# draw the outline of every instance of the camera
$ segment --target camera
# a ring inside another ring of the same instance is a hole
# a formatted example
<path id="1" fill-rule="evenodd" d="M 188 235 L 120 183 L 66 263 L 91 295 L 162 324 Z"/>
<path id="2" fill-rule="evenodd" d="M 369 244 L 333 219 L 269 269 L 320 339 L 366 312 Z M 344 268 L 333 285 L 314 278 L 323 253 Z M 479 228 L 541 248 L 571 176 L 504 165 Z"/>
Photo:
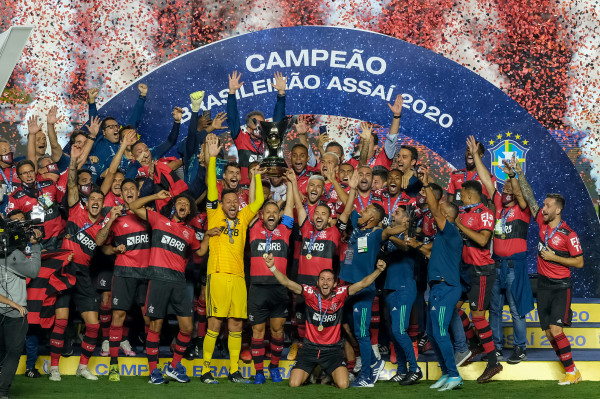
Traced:
<path id="1" fill-rule="evenodd" d="M 34 236 L 34 227 L 41 225 L 41 220 L 37 219 L 31 220 L 8 220 L 0 218 L 0 255 L 8 256 L 12 252 L 17 249 L 24 251 L 32 236 Z"/>

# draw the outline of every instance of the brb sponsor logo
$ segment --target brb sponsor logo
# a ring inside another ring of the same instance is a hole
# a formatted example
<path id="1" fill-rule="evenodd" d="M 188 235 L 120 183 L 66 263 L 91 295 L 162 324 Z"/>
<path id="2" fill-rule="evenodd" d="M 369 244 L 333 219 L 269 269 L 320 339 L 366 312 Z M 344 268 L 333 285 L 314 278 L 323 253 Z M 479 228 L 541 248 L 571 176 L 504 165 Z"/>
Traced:
<path id="1" fill-rule="evenodd" d="M 270 246 L 270 250 L 273 251 L 280 251 L 282 248 L 281 243 L 271 243 Z M 258 244 L 258 251 L 265 251 L 266 249 L 266 243 L 263 242 Z"/>
<path id="2" fill-rule="evenodd" d="M 163 236 L 161 240 L 161 243 L 167 245 L 167 246 L 175 248 L 180 251 L 184 251 L 185 247 L 185 243 L 172 237 L 167 236 Z"/>
<path id="3" fill-rule="evenodd" d="M 128 247 L 133 246 L 140 244 L 146 244 L 149 242 L 149 238 L 147 234 L 141 234 L 143 235 L 138 235 L 131 237 L 127 237 L 127 245 Z"/>
<path id="4" fill-rule="evenodd" d="M 91 251 L 94 251 L 96 247 L 96 242 L 87 236 L 82 232 L 81 232 L 77 234 L 77 240 L 80 244 L 82 246 L 87 248 Z"/>
<path id="5" fill-rule="evenodd" d="M 316 313 L 314 313 L 313 316 L 313 320 L 319 322 L 321 321 L 324 323 L 333 322 L 335 322 L 337 318 L 337 315 L 335 314 L 322 315 L 322 321 L 321 319 L 320 315 Z"/>

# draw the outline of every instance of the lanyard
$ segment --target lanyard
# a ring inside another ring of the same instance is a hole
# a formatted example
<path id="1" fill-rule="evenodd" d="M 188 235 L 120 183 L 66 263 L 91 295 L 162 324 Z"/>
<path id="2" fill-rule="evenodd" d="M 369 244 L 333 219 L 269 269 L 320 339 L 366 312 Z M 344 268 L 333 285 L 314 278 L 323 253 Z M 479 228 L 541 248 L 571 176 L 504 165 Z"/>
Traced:
<path id="1" fill-rule="evenodd" d="M 265 252 L 266 254 L 270 253 L 271 244 L 274 232 L 275 231 L 272 231 L 270 236 L 269 237 L 268 230 L 265 230 L 265 238 L 266 236 L 265 245 Z"/>
<path id="2" fill-rule="evenodd" d="M 13 178 L 14 176 L 12 172 L 12 168 L 9 168 L 10 180 L 8 180 L 2 168 L 0 168 L 0 174 L 1 174 L 4 181 L 7 185 L 7 192 L 10 194 L 12 191 L 13 184 L 12 186 Z"/>
<path id="3" fill-rule="evenodd" d="M 331 194 L 335 187 L 334 186 L 332 182 L 331 185 L 329 189 L 330 190 L 325 189 L 325 195 L 328 200 L 331 198 Z"/>
<path id="4" fill-rule="evenodd" d="M 314 227 L 314 224 L 309 213 L 309 211 L 307 203 L 305 201 L 304 205 L 305 211 L 308 219 L 312 226 Z"/>
<path id="5" fill-rule="evenodd" d="M 258 150 L 260 149 L 258 148 L 262 148 L 262 141 L 261 139 L 260 143 L 258 147 L 254 144 L 254 141 L 250 134 L 249 140 L 255 151 L 255 153 L 260 155 L 263 152 Z"/>
<path id="6" fill-rule="evenodd" d="M 228 231 L 229 238 L 229 242 L 232 243 L 234 242 L 233 237 L 233 231 L 236 228 L 238 221 L 237 217 L 234 222 L 234 224 L 233 229 L 230 228 L 228 219 L 225 219 L 226 224 Z"/>
<path id="7" fill-rule="evenodd" d="M 95 222 L 91 223 L 90 222 L 86 222 L 82 228 L 76 233 L 76 236 L 80 233 L 85 231 L 97 223 L 97 221 L 101 218 L 98 218 Z"/>
<path id="8" fill-rule="evenodd" d="M 323 329 L 323 317 L 325 313 L 322 309 L 322 300 L 321 295 L 319 292 L 317 295 L 319 307 L 319 324 L 318 331 L 322 331 Z"/>
<path id="9" fill-rule="evenodd" d="M 391 217 L 393 210 L 394 212 L 396 208 L 399 201 L 401 197 L 401 194 L 398 194 L 397 198 L 394 203 L 392 207 L 391 202 L 391 196 L 388 200 L 388 214 L 391 221 Z"/>
<path id="10" fill-rule="evenodd" d="M 359 202 L 361 207 L 361 211 L 365 209 L 366 207 L 363 202 L 361 197 L 358 194 L 357 198 Z M 371 204 L 372 196 L 372 191 L 369 195 L 367 206 L 369 206 Z"/>
<path id="11" fill-rule="evenodd" d="M 38 205 L 41 205 L 45 210 L 47 207 L 45 201 L 42 202 L 41 200 L 44 196 L 44 194 L 41 186 L 38 181 L 37 183 L 36 181 L 36 185 L 39 192 L 38 195 L 37 199 Z"/>
<path id="12" fill-rule="evenodd" d="M 313 231 L 312 233 L 311 231 L 311 236 L 309 242 L 309 244 L 307 250 L 308 254 L 306 254 L 311 256 L 307 259 L 310 259 L 312 256 L 312 254 L 311 254 L 313 246 L 317 239 L 320 232 L 317 232 Z"/>
<path id="13" fill-rule="evenodd" d="M 303 177 L 303 176 L 307 174 L 307 167 L 305 167 L 303 171 L 297 176 L 297 179 L 299 179 Z"/>
<path id="14" fill-rule="evenodd" d="M 508 219 L 512 213 L 512 210 L 509 210 L 508 213 L 506 208 L 504 208 L 502 209 L 501 218 L 501 222 L 502 232 L 503 234 L 506 233 L 506 229 L 505 229 L 507 222 Z"/>
<path id="15" fill-rule="evenodd" d="M 552 238 L 558 230 L 559 229 L 562 227 L 563 221 L 561 221 L 561 223 L 551 232 L 550 236 L 548 236 L 549 224 L 547 227 L 545 237 L 545 245 L 546 249 L 549 249 L 548 244 L 549 240 L 553 239 Z"/>
<path id="16" fill-rule="evenodd" d="M 467 176 L 467 171 L 465 168 L 464 177 L 464 182 L 468 181 Z M 478 176 L 478 172 L 475 172 L 475 173 L 472 180 L 475 180 Z"/>
<path id="17" fill-rule="evenodd" d="M 464 205 L 459 207 L 459 210 L 462 211 L 467 211 L 473 208 L 477 207 L 483 203 L 481 202 L 477 202 L 479 203 L 468 205 Z"/>

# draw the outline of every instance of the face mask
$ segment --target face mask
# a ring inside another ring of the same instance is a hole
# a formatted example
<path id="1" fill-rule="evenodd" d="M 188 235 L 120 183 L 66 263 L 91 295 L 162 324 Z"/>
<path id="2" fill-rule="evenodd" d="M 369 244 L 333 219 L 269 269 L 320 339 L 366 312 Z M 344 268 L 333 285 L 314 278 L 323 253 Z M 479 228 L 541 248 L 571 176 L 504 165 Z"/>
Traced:
<path id="1" fill-rule="evenodd" d="M 90 183 L 89 183 L 85 185 L 79 185 L 79 190 L 82 195 L 87 196 L 91 193 L 92 188 L 92 184 Z"/>
<path id="2" fill-rule="evenodd" d="M 59 168 L 58 167 L 56 163 L 51 163 L 46 166 L 47 172 L 48 173 L 60 174 Z"/>
<path id="3" fill-rule="evenodd" d="M 420 194 L 417 194 L 416 199 L 417 206 L 418 205 L 425 205 L 427 203 L 426 198 L 427 197 Z"/>
<path id="4" fill-rule="evenodd" d="M 501 193 L 501 202 L 503 206 L 505 206 L 509 203 L 513 201 L 514 198 L 512 194 Z"/>
<path id="5" fill-rule="evenodd" d="M 11 165 L 13 164 L 13 152 L 10 152 L 6 154 L 1 156 L 0 155 L 0 160 L 5 163 Z"/>

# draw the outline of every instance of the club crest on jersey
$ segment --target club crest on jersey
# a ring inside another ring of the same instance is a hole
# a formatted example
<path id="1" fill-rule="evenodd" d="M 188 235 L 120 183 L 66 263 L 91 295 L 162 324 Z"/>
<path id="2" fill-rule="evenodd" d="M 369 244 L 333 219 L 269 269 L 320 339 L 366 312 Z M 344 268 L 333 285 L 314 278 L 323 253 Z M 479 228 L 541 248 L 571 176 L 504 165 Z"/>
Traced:
<path id="1" fill-rule="evenodd" d="M 508 132 L 503 134 L 498 134 L 496 137 L 499 141 L 490 140 L 489 144 L 494 146 L 488 150 L 491 155 L 491 173 L 496 177 L 499 182 L 506 182 L 506 175 L 502 169 L 504 159 L 505 160 L 511 160 L 515 154 L 525 174 L 526 170 L 526 153 L 530 150 L 526 146 L 529 142 L 526 140 L 522 140 L 522 144 L 516 141 L 523 137 L 519 134 Z M 505 140 L 502 136 L 506 136 Z"/>
<path id="2" fill-rule="evenodd" d="M 183 230 L 183 234 L 186 239 L 189 239 L 189 234 L 187 230 Z"/>

